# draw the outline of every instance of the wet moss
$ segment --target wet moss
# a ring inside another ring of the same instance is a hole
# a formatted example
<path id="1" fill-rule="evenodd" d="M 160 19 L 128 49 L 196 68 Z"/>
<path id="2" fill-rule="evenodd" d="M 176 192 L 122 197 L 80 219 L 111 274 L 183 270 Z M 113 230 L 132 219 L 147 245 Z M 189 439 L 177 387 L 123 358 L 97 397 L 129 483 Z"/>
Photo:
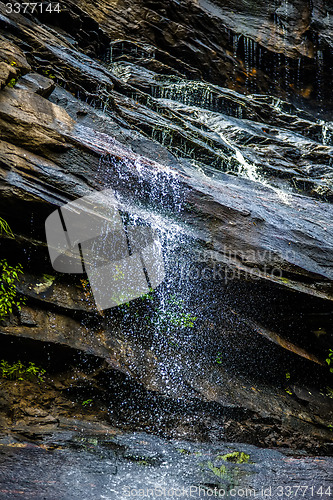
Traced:
<path id="1" fill-rule="evenodd" d="M 235 451 L 227 454 L 216 456 L 217 460 L 222 460 L 228 462 L 236 463 L 238 464 L 247 463 L 251 463 L 250 460 L 250 455 L 246 454 L 247 453 Z"/>

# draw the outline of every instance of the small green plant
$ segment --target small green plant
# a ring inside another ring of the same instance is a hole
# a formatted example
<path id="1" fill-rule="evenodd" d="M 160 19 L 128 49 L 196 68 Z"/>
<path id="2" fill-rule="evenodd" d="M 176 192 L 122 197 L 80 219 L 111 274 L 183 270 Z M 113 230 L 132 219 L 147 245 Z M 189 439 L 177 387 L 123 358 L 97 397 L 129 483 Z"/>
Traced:
<path id="1" fill-rule="evenodd" d="M 333 350 L 331 349 L 329 349 L 328 358 L 327 356 L 326 360 L 325 360 L 329 368 L 331 374 L 332 372 L 333 374 Z"/>
<path id="2" fill-rule="evenodd" d="M 18 297 L 17 294 L 16 282 L 19 280 L 19 275 L 24 273 L 23 272 L 22 264 L 18 264 L 14 267 L 8 264 L 7 260 L 3 259 L 0 262 L 0 318 L 4 318 L 13 312 L 13 308 L 16 307 L 19 311 L 25 302 L 25 297 Z"/>
<path id="3" fill-rule="evenodd" d="M 12 80 L 11 78 L 7 84 L 8 87 L 13 88 L 17 82 L 17 78 L 12 78 Z"/>
<path id="4" fill-rule="evenodd" d="M 290 372 L 286 372 L 285 374 L 286 384 L 290 384 L 291 380 L 291 376 Z M 285 389 L 284 387 L 285 392 L 289 395 L 293 395 L 293 393 L 291 389 L 290 385 L 286 385 Z"/>
<path id="5" fill-rule="evenodd" d="M 91 406 L 93 402 L 93 399 L 88 399 L 84 401 L 83 400 L 82 405 L 84 407 Z"/>
<path id="6" fill-rule="evenodd" d="M 178 452 L 184 455 L 191 455 L 191 452 L 189 450 L 181 448 L 182 449 L 177 449 Z"/>
<path id="7" fill-rule="evenodd" d="M 156 309 L 150 320 L 151 322 L 159 331 L 164 333 L 167 338 L 170 345 L 178 348 L 179 344 L 175 336 L 176 332 L 190 328 L 193 328 L 197 317 L 186 311 L 185 308 L 184 301 L 175 295 L 173 295 L 167 299 L 164 307 Z"/>
<path id="8" fill-rule="evenodd" d="M 54 79 L 55 79 L 55 76 L 51 73 L 50 69 L 43 69 L 42 72 L 43 75 L 49 78 Z"/>
<path id="9" fill-rule="evenodd" d="M 142 303 L 143 308 L 144 307 L 149 306 L 151 307 L 153 303 L 155 297 L 154 296 L 154 289 L 150 288 L 149 291 L 138 298 Z M 129 312 L 131 309 L 132 303 L 130 302 L 125 302 L 119 307 L 125 312 Z M 136 318 L 140 317 L 140 313 L 138 309 L 133 313 Z M 149 316 L 145 314 L 144 318 L 148 323 L 151 322 Z"/>
<path id="10" fill-rule="evenodd" d="M 250 459 L 250 455 L 246 454 L 247 453 L 235 451 L 224 455 L 218 455 L 215 459 L 240 464 L 245 463 L 249 463 Z"/>
<path id="11" fill-rule="evenodd" d="M 3 233 L 12 238 L 14 238 L 14 236 L 10 227 L 6 221 L 2 218 L 0 216 L 0 234 L 4 234 Z"/>
<path id="12" fill-rule="evenodd" d="M 48 283 L 52 284 L 56 278 L 54 277 L 56 276 L 45 274 L 42 275 L 44 281 Z"/>
<path id="13" fill-rule="evenodd" d="M 20 360 L 12 364 L 4 360 L 1 360 L 0 365 L 0 377 L 11 380 L 17 380 L 21 381 L 26 380 L 30 380 L 32 381 L 36 379 L 40 382 L 44 382 L 44 375 L 47 371 L 31 362 L 27 365 L 23 364 Z"/>
<path id="14" fill-rule="evenodd" d="M 216 357 L 216 361 L 218 364 L 222 364 L 223 360 L 222 358 L 223 354 L 224 353 L 218 352 Z"/>
<path id="15" fill-rule="evenodd" d="M 331 387 L 327 386 L 326 389 L 326 394 L 324 394 L 328 397 L 333 399 L 333 389 Z"/>
<path id="16" fill-rule="evenodd" d="M 228 471 L 226 466 L 224 465 L 219 466 L 221 467 L 216 467 L 212 462 L 208 462 L 207 465 L 208 468 L 212 471 L 214 475 L 221 479 L 223 479 L 227 477 L 228 475 Z"/>
<path id="17" fill-rule="evenodd" d="M 148 330 L 163 333 L 169 344 L 178 348 L 179 346 L 179 339 L 175 336 L 181 331 L 186 331 L 190 328 L 194 327 L 197 317 L 187 311 L 184 301 L 176 295 L 172 295 L 166 298 L 162 302 L 158 291 L 151 289 L 148 292 L 137 299 L 129 302 L 124 302 L 120 305 L 118 310 L 123 316 L 124 320 L 130 322 L 132 329 L 135 321 L 136 327 L 142 331 Z"/>
<path id="18" fill-rule="evenodd" d="M 96 438 L 88 438 L 87 441 L 90 444 L 95 445 L 93 446 L 98 446 L 98 439 Z"/>
<path id="19" fill-rule="evenodd" d="M 177 295 L 172 295 L 166 302 L 166 308 L 163 309 L 161 308 L 156 311 L 155 319 L 159 329 L 164 331 L 168 330 L 170 326 L 174 327 L 178 329 L 193 328 L 195 322 L 198 318 L 190 313 L 185 312 L 184 301 L 176 296 Z"/>
<path id="20" fill-rule="evenodd" d="M 221 455 L 217 455 L 213 462 L 209 461 L 201 465 L 208 468 L 219 480 L 220 485 L 227 491 L 239 484 L 239 478 L 247 473 L 238 465 L 245 464 L 254 464 L 250 460 L 250 456 L 243 452 L 235 451 L 225 454 Z M 219 463 L 222 459 L 223 464 Z"/>
<path id="21" fill-rule="evenodd" d="M 142 299 L 140 300 L 147 301 L 145 300 L 152 301 L 154 298 L 154 294 L 153 296 L 154 289 L 152 288 L 150 288 L 148 293 L 145 294 L 140 297 Z"/>
<path id="22" fill-rule="evenodd" d="M 139 463 L 137 464 L 143 466 L 147 466 L 152 465 L 148 462 L 150 461 L 145 460 L 140 460 L 136 463 Z"/>

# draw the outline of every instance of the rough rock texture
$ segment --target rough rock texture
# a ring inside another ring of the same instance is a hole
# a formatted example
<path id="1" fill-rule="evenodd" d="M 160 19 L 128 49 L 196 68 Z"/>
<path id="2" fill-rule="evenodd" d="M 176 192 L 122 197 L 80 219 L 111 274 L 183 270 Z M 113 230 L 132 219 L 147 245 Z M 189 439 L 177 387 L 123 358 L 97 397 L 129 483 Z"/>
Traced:
<path id="1" fill-rule="evenodd" d="M 194 402 L 195 420 L 180 422 L 185 436 L 193 422 L 222 411 L 223 419 L 218 424 L 229 439 L 242 439 L 260 444 L 305 445 L 302 435 L 307 434 L 314 444 L 332 440 L 328 426 L 332 418 L 331 379 L 324 362 L 332 342 L 333 286 L 332 125 L 316 118 L 310 109 L 324 101 L 330 72 L 317 64 L 319 50 L 328 69 L 330 40 L 325 8 L 298 1 L 282 4 L 275 9 L 254 7 L 252 2 L 237 2 L 237 9 L 206 2 L 136 2 L 67 3 L 59 15 L 8 15 L 0 5 L 0 68 L 3 88 L 0 93 L 0 212 L 13 229 L 15 240 L 2 234 L 1 251 L 4 258 L 24 264 L 25 273 L 18 290 L 28 298 L 26 305 L 1 323 L 1 332 L 12 340 L 19 337 L 71 347 L 106 360 L 109 366 L 140 385 L 140 391 L 158 393 L 174 402 L 178 397 Z M 124 211 L 133 212 L 159 229 L 164 246 L 169 288 L 184 294 L 188 306 L 200 318 L 192 334 L 157 331 L 127 318 L 118 310 L 98 314 L 81 278 L 54 273 L 47 254 L 44 220 L 60 205 L 90 192 L 112 186 Z M 122 382 L 110 389 L 120 400 Z M 174 416 L 172 412 L 165 426 L 170 430 Z M 256 89 L 268 95 L 246 95 Z M 19 79 L 14 87 L 6 85 L 12 78 Z M 145 412 L 138 422 L 150 421 Z M 122 419 L 132 419 L 131 408 Z M 298 99 L 308 97 L 312 106 Z M 290 441 L 292 433 L 297 431 L 297 439 Z M 293 104 L 283 100 L 288 94 Z M 258 431 L 266 435 L 260 442 Z"/>
<path id="2" fill-rule="evenodd" d="M 180 1 L 173 0 L 165 2 L 128 1 L 105 3 L 101 0 L 94 5 L 89 2 L 80 2 L 81 7 L 98 21 L 110 38 L 140 41 L 150 44 L 155 48 L 155 56 L 158 62 L 172 67 L 192 78 L 204 78 L 214 83 L 236 89 L 277 92 L 281 95 L 281 89 L 288 93 L 292 90 L 298 95 L 309 99 L 318 99 L 325 103 L 326 110 L 331 98 L 329 87 L 332 76 L 332 6 L 321 0 L 308 1 L 300 0 L 270 2 L 242 0 L 238 2 L 213 0 Z M 148 59 L 146 67 L 152 68 Z"/>

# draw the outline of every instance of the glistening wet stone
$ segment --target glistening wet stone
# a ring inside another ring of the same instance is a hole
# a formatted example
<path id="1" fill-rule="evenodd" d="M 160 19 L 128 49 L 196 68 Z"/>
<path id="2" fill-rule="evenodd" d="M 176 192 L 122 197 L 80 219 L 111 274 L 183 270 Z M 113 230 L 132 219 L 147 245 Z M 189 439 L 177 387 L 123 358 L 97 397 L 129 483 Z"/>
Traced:
<path id="1" fill-rule="evenodd" d="M 130 497 L 168 498 L 172 497 L 196 498 L 215 497 L 236 498 L 252 497 L 263 498 L 330 498 L 333 493 L 333 458 L 323 457 L 312 457 L 301 451 L 294 453 L 261 449 L 251 445 L 217 442 L 210 444 L 194 444 L 187 441 L 167 440 L 143 433 L 126 433 L 116 436 L 63 433 L 58 433 L 47 437 L 38 444 L 2 439 L 0 443 L 0 499 L 73 500 L 123 500 Z M 245 458 L 237 463 L 237 457 L 241 452 Z"/>

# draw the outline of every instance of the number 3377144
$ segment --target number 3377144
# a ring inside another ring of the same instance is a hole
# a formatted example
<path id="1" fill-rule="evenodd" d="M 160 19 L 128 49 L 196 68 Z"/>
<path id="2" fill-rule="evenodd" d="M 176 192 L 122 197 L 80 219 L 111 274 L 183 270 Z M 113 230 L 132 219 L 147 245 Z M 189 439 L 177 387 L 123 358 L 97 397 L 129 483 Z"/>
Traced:
<path id="1" fill-rule="evenodd" d="M 16 2 L 14 3 L 8 3 L 5 5 L 7 14 L 16 13 L 16 14 L 35 13 L 60 13 L 60 3 L 34 3 L 26 2 L 20 3 Z"/>

